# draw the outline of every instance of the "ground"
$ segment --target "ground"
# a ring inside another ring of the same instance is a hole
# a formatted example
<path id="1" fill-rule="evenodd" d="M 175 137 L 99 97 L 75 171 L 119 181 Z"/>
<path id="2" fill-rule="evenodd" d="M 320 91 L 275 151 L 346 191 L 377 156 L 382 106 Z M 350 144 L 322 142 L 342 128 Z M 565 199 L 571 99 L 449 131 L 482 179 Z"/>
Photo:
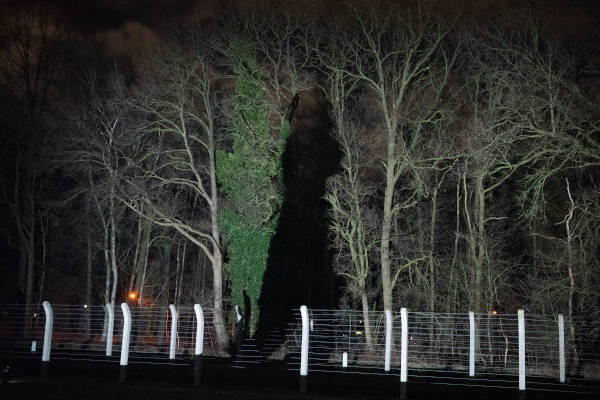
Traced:
<path id="1" fill-rule="evenodd" d="M 127 373 L 127 380 L 124 384 L 117 381 L 119 366 L 114 363 L 86 362 L 67 360 L 52 360 L 45 379 L 40 378 L 39 360 L 13 360 L 13 368 L 7 382 L 0 385 L 0 399 L 87 400 L 138 399 L 148 400 L 233 399 L 332 400 L 347 399 L 351 400 L 400 399 L 400 385 L 396 374 L 374 376 L 349 374 L 313 373 L 308 376 L 308 389 L 306 394 L 299 393 L 299 378 L 296 372 L 287 370 L 284 363 L 255 368 L 239 369 L 213 362 L 205 363 L 203 369 L 203 383 L 197 387 L 192 386 L 192 365 L 146 364 L 129 365 Z M 463 400 L 478 399 L 495 400 L 520 398 L 518 390 L 442 384 L 433 380 L 420 379 L 407 385 L 408 400 L 441 399 L 459 398 Z M 600 392 L 600 387 L 593 395 L 575 395 L 571 393 L 536 391 L 527 391 L 527 400 L 550 399 L 558 400 L 595 399 Z M 5 359 L 3 365 L 11 361 Z"/>

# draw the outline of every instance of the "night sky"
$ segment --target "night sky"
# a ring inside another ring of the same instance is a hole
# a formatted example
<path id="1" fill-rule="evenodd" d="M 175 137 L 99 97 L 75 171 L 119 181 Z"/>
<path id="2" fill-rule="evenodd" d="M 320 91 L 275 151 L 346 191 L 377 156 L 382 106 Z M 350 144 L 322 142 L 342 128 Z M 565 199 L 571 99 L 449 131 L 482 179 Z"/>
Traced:
<path id="1" fill-rule="evenodd" d="M 237 7 L 241 9 L 259 9 L 278 10 L 311 15 L 318 19 L 326 18 L 327 13 L 335 12 L 338 0 L 323 2 L 311 0 L 302 0 L 282 3 L 278 1 L 260 0 L 226 0 L 222 1 L 206 0 L 155 0 L 106 0 L 54 0 L 49 2 L 55 4 L 56 8 L 64 15 L 73 29 L 81 34 L 83 40 L 92 46 L 99 43 L 107 55 L 114 56 L 118 59 L 123 56 L 130 58 L 134 65 L 141 63 L 155 44 L 159 36 L 169 30 L 175 23 L 185 21 L 199 21 L 204 24 L 209 25 L 215 21 L 215 17 L 224 11 L 225 5 Z M 598 28 L 594 23 L 600 12 L 600 0 L 545 0 L 543 5 L 551 10 L 550 29 L 557 37 L 565 37 L 584 38 L 588 32 Z M 499 10 L 509 10 L 518 12 L 526 2 L 515 0 L 467 0 L 468 5 L 465 9 L 469 17 L 475 20 L 495 20 Z M 448 4 L 454 3 L 464 5 L 465 0 L 450 0 Z"/>

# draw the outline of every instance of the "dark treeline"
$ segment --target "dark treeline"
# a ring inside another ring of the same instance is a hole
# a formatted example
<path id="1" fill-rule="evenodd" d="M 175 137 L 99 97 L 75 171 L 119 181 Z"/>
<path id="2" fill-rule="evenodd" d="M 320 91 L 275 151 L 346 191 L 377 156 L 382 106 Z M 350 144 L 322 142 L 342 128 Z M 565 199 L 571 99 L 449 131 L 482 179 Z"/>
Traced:
<path id="1" fill-rule="evenodd" d="M 586 315 L 599 322 L 600 164 L 600 37 L 591 29 L 572 35 L 553 23 L 556 9 L 540 7 L 498 8 L 482 14 L 451 2 L 380 2 L 377 8 L 341 2 L 335 11 L 316 8 L 306 12 L 228 6 L 209 18 L 189 16 L 161 29 L 153 54 L 138 65 L 105 57 L 66 25 L 57 10 L 35 2 L 11 8 L 2 27 L 1 86 L 1 201 L 2 301 L 38 304 L 45 298 L 55 302 L 98 304 L 124 302 L 133 291 L 139 305 L 204 303 L 215 308 L 217 335 L 225 346 L 228 311 L 247 297 L 252 306 L 251 330 L 255 330 L 262 308 L 288 293 L 313 305 L 348 307 L 365 311 L 404 308 L 427 311 L 515 312 L 517 308 L 544 314 Z M 277 283 L 281 290 L 263 285 L 263 276 Z"/>

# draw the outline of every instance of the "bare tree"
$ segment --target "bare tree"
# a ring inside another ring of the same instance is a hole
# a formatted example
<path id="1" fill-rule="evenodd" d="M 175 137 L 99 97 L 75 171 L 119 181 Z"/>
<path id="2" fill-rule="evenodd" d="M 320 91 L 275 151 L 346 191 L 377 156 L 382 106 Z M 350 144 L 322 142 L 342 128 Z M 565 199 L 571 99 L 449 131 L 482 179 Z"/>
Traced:
<path id="1" fill-rule="evenodd" d="M 38 156 L 48 142 L 50 129 L 49 114 L 55 81 L 65 53 L 66 31 L 55 9 L 30 1 L 26 1 L 19 4 L 9 4 L 4 6 L 1 33 L 4 40 L 0 41 L 0 51 L 2 62 L 0 66 L 0 87 L 7 102 L 6 113 L 0 117 L 8 132 L 3 137 L 1 164 L 3 171 L 0 180 L 0 189 L 3 202 L 7 205 L 16 230 L 21 258 L 19 267 L 18 286 L 23 293 L 26 304 L 31 304 L 33 299 L 34 272 L 36 248 L 36 211 L 40 206 L 38 200 L 41 177 L 43 173 Z"/>
<path id="2" fill-rule="evenodd" d="M 469 42 L 466 92 L 471 102 L 467 139 L 463 144 L 469 157 L 462 179 L 464 195 L 463 210 L 466 224 L 471 270 L 472 303 L 477 310 L 482 308 L 482 277 L 487 266 L 489 280 L 503 271 L 493 271 L 493 255 L 489 253 L 488 229 L 508 217 L 507 215 L 490 215 L 489 205 L 492 195 L 523 170 L 523 189 L 520 196 L 523 220 L 532 221 L 536 216 L 543 215 L 545 207 L 544 189 L 547 182 L 568 169 L 583 169 L 597 166 L 600 159 L 600 148 L 594 134 L 598 129 L 598 112 L 594 111 L 589 98 L 575 85 L 572 62 L 557 45 L 544 37 L 544 23 L 535 15 L 530 18 L 517 17 L 506 26 L 483 27 Z M 493 287 L 487 287 L 489 298 L 493 298 Z M 472 205 L 467 201 L 471 193 L 475 196 Z"/>
<path id="3" fill-rule="evenodd" d="M 437 120 L 441 116 L 435 108 L 426 108 L 426 113 L 419 112 L 419 102 L 432 87 L 431 73 L 433 61 L 440 56 L 448 63 L 452 63 L 455 57 L 440 51 L 441 46 L 450 29 L 440 22 L 430 19 L 420 5 L 408 12 L 398 13 L 390 10 L 389 15 L 382 20 L 358 10 L 354 11 L 358 34 L 347 37 L 346 46 L 352 51 L 351 58 L 354 68 L 348 72 L 371 91 L 381 117 L 381 134 L 385 138 L 386 152 L 382 160 L 385 179 L 385 185 L 382 211 L 383 217 L 380 235 L 381 274 L 384 309 L 391 310 L 393 305 L 392 290 L 399 273 L 415 262 L 410 260 L 398 269 L 392 278 L 390 250 L 392 222 L 396 213 L 414 206 L 418 189 L 403 197 L 397 193 L 397 184 L 401 177 L 418 174 L 413 149 L 419 144 L 422 129 L 429 123 Z"/>
<path id="4" fill-rule="evenodd" d="M 339 143 L 343 156 L 340 172 L 329 179 L 325 199 L 330 204 L 330 228 L 333 238 L 332 245 L 336 252 L 334 260 L 336 272 L 345 278 L 350 294 L 359 298 L 361 303 L 367 348 L 372 349 L 373 341 L 369 311 L 371 307 L 370 298 L 374 295 L 372 285 L 373 273 L 371 265 L 378 242 L 377 231 L 381 216 L 369 203 L 373 203 L 375 186 L 368 179 L 369 163 L 369 153 L 365 151 L 364 138 L 360 131 L 362 129 L 347 112 L 340 126 L 334 127 L 335 137 Z"/>
<path id="5" fill-rule="evenodd" d="M 130 154 L 128 162 L 135 166 L 134 172 L 126 176 L 127 185 L 120 195 L 129 208 L 158 226 L 173 229 L 196 245 L 211 262 L 213 274 L 213 294 L 214 322 L 219 344 L 223 349 L 228 342 L 223 313 L 223 261 L 217 217 L 219 204 L 218 199 L 215 164 L 215 154 L 217 130 L 216 99 L 218 92 L 216 88 L 222 78 L 216 70 L 208 48 L 211 38 L 203 37 L 196 40 L 188 53 L 177 48 L 155 58 L 154 70 L 140 90 L 134 106 L 147 122 L 138 129 L 142 146 L 135 154 Z"/>
<path id="6" fill-rule="evenodd" d="M 85 101 L 80 104 L 78 109 L 71 114 L 75 134 L 69 135 L 64 151 L 64 161 L 71 163 L 71 175 L 81 178 L 83 187 L 70 194 L 73 199 L 83 188 L 86 201 L 94 210 L 102 229 L 104 259 L 106 268 L 104 301 L 115 306 L 119 281 L 118 250 L 118 231 L 123 231 L 118 225 L 124 211 L 117 198 L 123 155 L 129 141 L 129 130 L 125 129 L 128 111 L 123 105 L 123 101 L 128 91 L 121 76 L 115 72 L 103 83 L 96 72 L 90 72 L 83 79 Z"/>
<path id="7" fill-rule="evenodd" d="M 318 61 L 317 67 L 325 78 L 321 88 L 331 105 L 330 115 L 333 122 L 332 136 L 337 142 L 342 152 L 341 170 L 329 179 L 326 185 L 325 199 L 329 205 L 331 240 L 331 246 L 336 252 L 334 259 L 334 270 L 346 280 L 347 290 L 351 296 L 360 299 L 363 315 L 363 322 L 367 349 L 372 351 L 373 337 L 369 312 L 371 308 L 370 299 L 373 295 L 370 283 L 373 278 L 371 263 L 378 240 L 376 226 L 380 217 L 373 208 L 368 206 L 369 202 L 373 203 L 375 185 L 365 174 L 374 168 L 374 161 L 365 142 L 365 131 L 369 122 L 357 116 L 362 113 L 358 106 L 352 106 L 352 95 L 358 84 L 358 80 L 347 73 L 350 60 L 347 47 L 343 46 L 341 31 L 335 23 L 325 32 L 317 32 L 313 51 Z"/>

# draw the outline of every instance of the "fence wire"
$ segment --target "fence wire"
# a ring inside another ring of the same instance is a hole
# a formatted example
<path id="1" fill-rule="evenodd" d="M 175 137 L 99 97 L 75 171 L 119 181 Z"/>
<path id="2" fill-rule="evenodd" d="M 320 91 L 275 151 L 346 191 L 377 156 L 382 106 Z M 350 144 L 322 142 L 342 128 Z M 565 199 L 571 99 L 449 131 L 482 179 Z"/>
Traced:
<path id="1" fill-rule="evenodd" d="M 519 364 L 518 318 L 516 314 L 473 314 L 475 337 L 474 344 L 475 374 L 469 377 L 470 345 L 470 317 L 468 313 L 443 313 L 407 312 L 407 367 L 408 381 L 425 379 L 432 384 L 458 385 L 515 388 L 518 382 Z M 402 331 L 400 311 L 391 313 L 392 328 L 389 364 L 391 370 L 386 372 L 386 314 L 380 311 L 371 311 L 312 309 L 310 315 L 308 373 L 315 372 L 384 375 L 400 375 Z M 560 383 L 558 317 L 525 313 L 525 363 L 528 389 L 549 390 L 585 391 L 590 382 L 597 388 L 600 378 L 600 331 L 597 320 L 581 317 L 564 317 L 564 348 L 565 372 L 569 378 L 567 383 Z M 54 317 L 51 351 L 51 359 L 85 360 L 119 363 L 124 321 L 121 307 L 115 306 L 113 336 L 108 338 L 108 313 L 105 306 L 67 305 L 52 305 Z M 128 363 L 167 364 L 191 364 L 195 346 L 197 321 L 193 306 L 177 306 L 177 323 L 174 358 L 170 358 L 172 314 L 167 306 L 130 307 L 132 320 Z M 44 339 L 45 313 L 42 306 L 0 305 L 0 357 L 41 359 Z M 297 309 L 292 321 L 287 325 L 281 342 L 270 351 L 282 353 L 288 369 L 297 373 L 300 368 L 302 326 L 300 313 Z M 212 309 L 204 309 L 204 355 L 219 355 L 219 350 L 214 327 Z M 235 330 L 232 324 L 227 330 L 233 343 Z M 107 344 L 112 341 L 112 354 L 107 356 Z"/>
<path id="2" fill-rule="evenodd" d="M 492 384 L 488 378 L 493 376 L 493 384 L 503 387 L 514 387 L 518 384 L 519 362 L 518 318 L 516 314 L 474 314 L 475 340 L 475 376 L 469 378 L 470 334 L 469 313 L 445 313 L 409 312 L 407 316 L 407 363 L 409 382 L 413 377 L 438 379 L 444 377 L 449 382 L 473 385 Z M 400 374 L 401 344 L 401 312 L 392 313 L 390 372 L 385 371 L 385 336 L 386 322 L 384 312 L 372 311 L 368 312 L 343 310 L 313 310 L 309 311 L 310 329 L 308 371 L 360 374 Z M 557 317 L 525 314 L 525 354 L 526 376 L 530 378 L 559 378 L 559 345 L 558 322 Z M 593 322 L 578 316 L 570 321 L 565 317 L 565 355 L 566 373 L 574 378 L 600 379 L 600 339 L 597 331 L 587 329 Z M 300 369 L 301 321 L 300 313 L 296 312 L 294 321 L 289 323 L 286 330 L 286 339 L 290 369 L 296 371 Z"/>
<path id="3" fill-rule="evenodd" d="M 8 305 L 0 305 L 0 352 L 10 357 L 41 357 L 43 341 L 45 320 L 43 310 L 41 306 Z"/>
<path id="4" fill-rule="evenodd" d="M 105 306 L 62 305 L 53 305 L 53 327 L 51 349 L 51 358 L 88 361 L 119 362 L 121 350 L 124 321 L 122 310 L 118 305 L 114 309 L 114 321 L 111 356 L 107 356 L 108 314 Z M 175 358 L 170 360 L 170 346 L 172 317 L 169 308 L 164 306 L 130 307 L 132 320 L 128 363 L 173 364 L 189 364 L 194 354 L 197 322 L 193 306 L 184 306 L 177 308 L 178 320 L 176 334 L 176 345 Z M 42 307 L 17 305 L 0 305 L 0 354 L 6 357 L 17 358 L 41 358 L 46 317 Z M 213 355 L 219 353 L 213 322 L 213 313 L 211 309 L 203 309 L 204 319 L 204 354 Z"/>

